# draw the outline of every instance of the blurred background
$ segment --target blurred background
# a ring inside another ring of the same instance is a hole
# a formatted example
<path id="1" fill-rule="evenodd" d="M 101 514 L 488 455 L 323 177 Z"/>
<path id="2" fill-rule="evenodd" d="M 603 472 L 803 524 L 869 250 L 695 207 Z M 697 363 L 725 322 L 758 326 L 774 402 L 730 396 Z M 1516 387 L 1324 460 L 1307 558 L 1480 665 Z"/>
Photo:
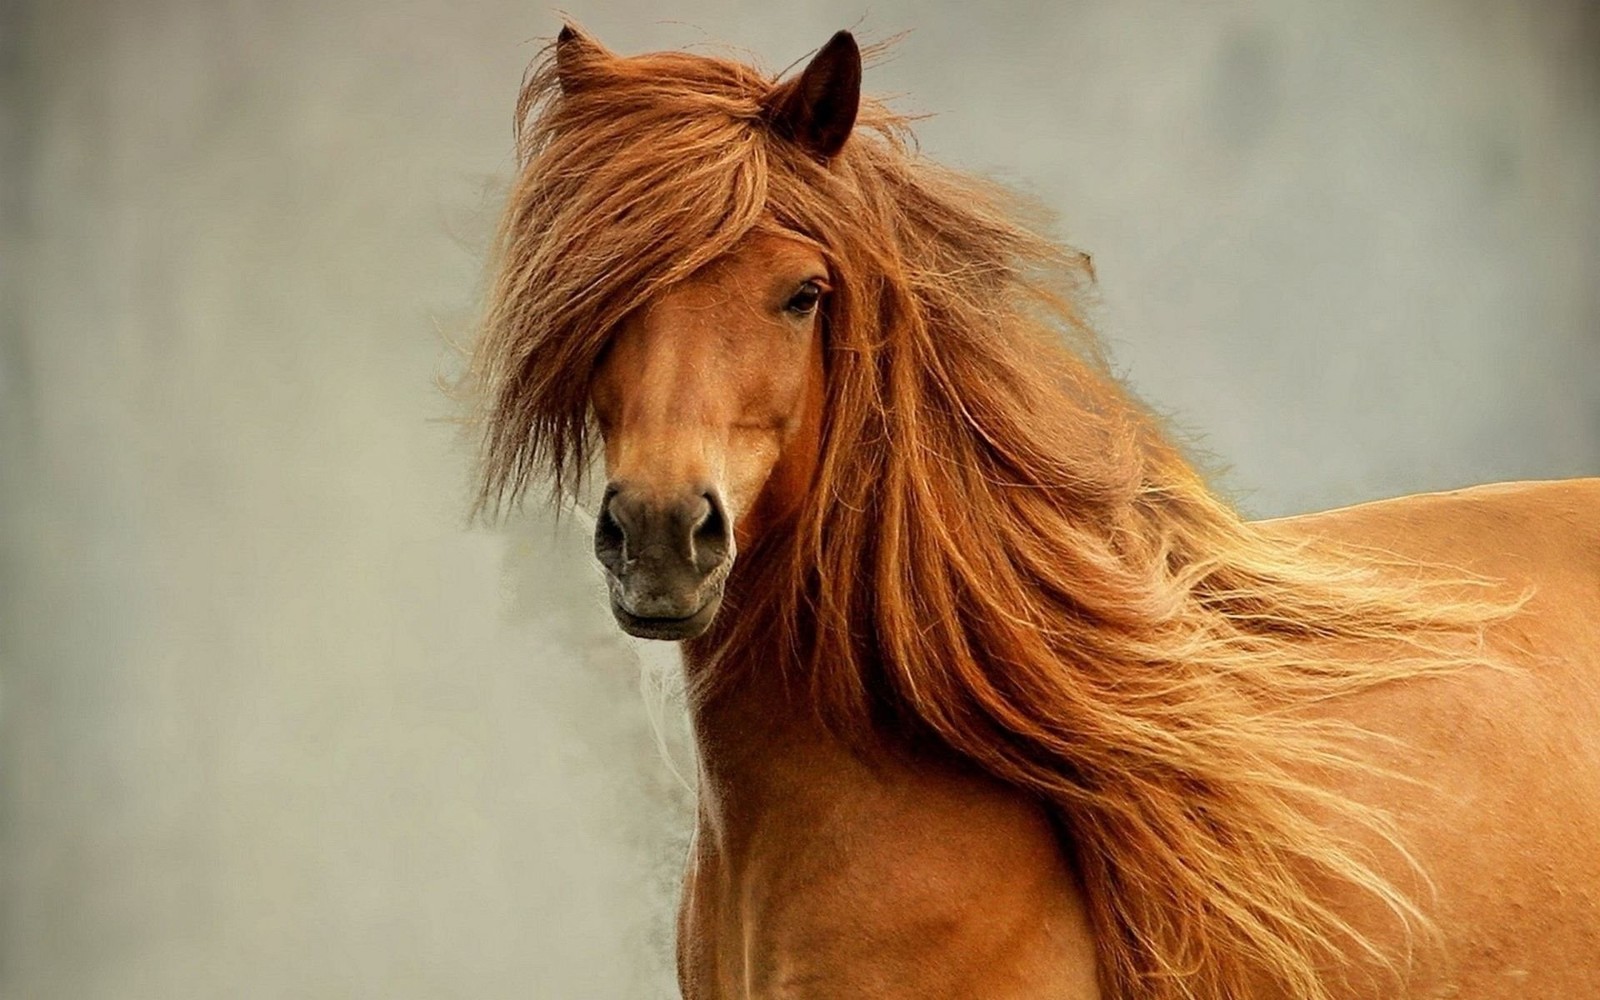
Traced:
<path id="1" fill-rule="evenodd" d="M 640 678 L 671 677 L 674 651 L 623 639 L 608 619 L 581 520 L 555 521 L 536 504 L 500 529 L 465 524 L 469 458 L 435 379 L 456 372 L 481 289 L 484 251 L 509 171 L 511 111 L 523 67 L 560 23 L 552 8 L 509 0 L 0 0 L 0 996 L 10 999 L 671 997 L 671 917 L 692 799 L 659 752 Z M 1221 468 L 1221 484 L 1252 514 L 1273 515 L 1491 480 L 1600 472 L 1600 9 L 1587 0 L 1402 0 L 998 4 L 571 1 L 568 10 L 617 52 L 727 44 L 775 72 L 848 25 L 868 40 L 912 31 L 866 81 L 916 113 L 927 155 L 1016 183 L 1055 208 L 1058 235 L 1095 255 L 1100 321 L 1119 372 Z M 681 770 L 691 771 L 678 707 L 667 697 L 659 732 Z"/>

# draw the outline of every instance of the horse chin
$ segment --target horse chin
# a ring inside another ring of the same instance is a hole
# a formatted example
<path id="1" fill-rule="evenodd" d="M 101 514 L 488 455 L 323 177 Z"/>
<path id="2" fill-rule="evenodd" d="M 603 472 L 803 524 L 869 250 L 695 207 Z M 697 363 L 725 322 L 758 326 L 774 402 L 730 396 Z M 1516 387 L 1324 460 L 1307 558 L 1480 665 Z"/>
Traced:
<path id="1" fill-rule="evenodd" d="M 622 607 L 614 598 L 611 603 L 612 612 L 622 630 L 631 635 L 639 638 L 669 641 L 682 641 L 692 639 L 703 633 L 710 625 L 720 607 L 721 597 L 719 593 L 709 598 L 696 612 L 684 617 L 650 617 L 636 615 Z"/>

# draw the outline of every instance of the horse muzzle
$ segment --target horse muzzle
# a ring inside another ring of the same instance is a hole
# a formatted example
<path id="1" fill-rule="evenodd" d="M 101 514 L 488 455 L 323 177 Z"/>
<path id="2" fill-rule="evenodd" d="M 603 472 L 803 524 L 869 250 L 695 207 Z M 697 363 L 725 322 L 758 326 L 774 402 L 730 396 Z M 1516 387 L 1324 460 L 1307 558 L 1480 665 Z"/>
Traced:
<path id="1" fill-rule="evenodd" d="M 616 481 L 608 486 L 596 521 L 595 552 L 606 573 L 613 613 L 623 630 L 642 639 L 683 640 L 698 636 L 709 626 L 720 605 L 724 581 L 733 558 L 733 535 L 725 507 L 715 487 L 696 487 L 668 497 Z"/>

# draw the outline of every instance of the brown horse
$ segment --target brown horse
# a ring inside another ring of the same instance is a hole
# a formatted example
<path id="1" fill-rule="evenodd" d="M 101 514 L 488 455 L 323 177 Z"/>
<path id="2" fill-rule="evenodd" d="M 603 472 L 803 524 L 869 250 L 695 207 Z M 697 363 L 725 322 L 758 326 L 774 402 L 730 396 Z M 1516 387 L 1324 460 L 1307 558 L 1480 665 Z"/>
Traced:
<path id="1" fill-rule="evenodd" d="M 836 35 L 797 77 L 782 83 L 736 62 L 678 53 L 619 58 L 568 26 L 528 77 L 518 107 L 521 168 L 502 227 L 497 283 L 474 365 L 485 402 L 484 506 L 497 507 L 539 477 L 570 494 L 602 442 L 607 480 L 594 540 L 618 622 L 634 636 L 681 640 L 701 773 L 697 828 L 680 914 L 679 977 L 686 998 L 842 998 L 1571 998 L 1600 996 L 1600 480 L 1498 486 L 1390 501 L 1282 521 L 1249 524 L 1207 490 L 1150 417 L 1106 375 L 1073 302 L 1085 261 L 1026 230 L 1005 193 L 922 161 L 905 142 L 905 121 L 860 95 L 861 55 L 848 33 Z"/>

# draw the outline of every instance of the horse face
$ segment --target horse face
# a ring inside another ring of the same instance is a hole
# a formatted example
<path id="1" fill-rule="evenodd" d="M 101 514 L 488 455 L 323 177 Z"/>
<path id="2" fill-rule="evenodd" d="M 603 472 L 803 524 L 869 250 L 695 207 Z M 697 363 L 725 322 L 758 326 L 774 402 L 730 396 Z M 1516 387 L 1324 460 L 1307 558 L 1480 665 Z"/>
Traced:
<path id="1" fill-rule="evenodd" d="M 680 640 L 700 635 L 714 619 L 738 547 L 788 514 L 809 479 L 820 422 L 822 367 L 820 319 L 829 273 L 818 250 L 798 238 L 763 232 L 749 235 L 733 252 L 657 298 L 625 320 L 598 365 L 590 402 L 603 438 L 608 483 L 596 523 L 595 551 L 606 573 L 613 613 L 624 630 L 639 637 Z"/>

